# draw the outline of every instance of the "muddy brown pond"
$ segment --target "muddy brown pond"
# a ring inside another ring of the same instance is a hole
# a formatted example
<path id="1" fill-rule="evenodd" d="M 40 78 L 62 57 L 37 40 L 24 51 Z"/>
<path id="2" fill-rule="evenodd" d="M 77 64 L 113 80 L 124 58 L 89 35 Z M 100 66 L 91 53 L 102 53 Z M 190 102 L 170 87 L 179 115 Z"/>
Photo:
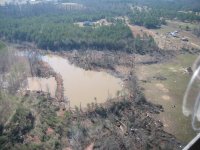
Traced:
<path id="1" fill-rule="evenodd" d="M 57 84 L 55 79 L 54 77 L 46 78 L 33 77 L 29 77 L 28 80 L 28 85 L 27 90 L 33 91 L 37 91 L 40 90 L 45 92 L 49 92 L 52 97 L 55 97 L 56 88 Z"/>
<path id="2" fill-rule="evenodd" d="M 47 62 L 54 70 L 55 72 L 59 73 L 62 77 L 63 78 L 64 92 L 65 97 L 70 101 L 70 106 L 73 107 L 78 106 L 86 107 L 88 103 L 90 103 L 94 102 L 101 103 L 105 102 L 108 98 L 112 98 L 116 96 L 118 92 L 122 90 L 122 80 L 104 72 L 91 71 L 87 71 L 72 64 L 66 59 L 63 58 L 59 56 L 53 55 L 47 55 L 42 57 L 43 61 Z M 46 79 L 37 78 L 37 79 L 33 78 L 35 79 L 27 79 L 29 80 L 28 85 L 29 89 L 36 90 L 40 90 L 47 91 L 47 88 L 51 94 L 51 95 L 55 95 L 55 91 L 56 87 L 55 83 L 55 79 L 52 80 L 52 78 Z"/>

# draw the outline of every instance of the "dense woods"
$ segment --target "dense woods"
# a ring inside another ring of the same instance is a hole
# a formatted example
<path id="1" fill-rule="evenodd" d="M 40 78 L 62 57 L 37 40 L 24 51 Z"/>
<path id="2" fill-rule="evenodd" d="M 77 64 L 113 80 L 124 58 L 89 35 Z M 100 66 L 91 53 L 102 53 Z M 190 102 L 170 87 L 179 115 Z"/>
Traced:
<path id="1" fill-rule="evenodd" d="M 0 7 L 1 16 L 0 17 L 1 20 L 0 25 L 0 38 L 15 42 L 19 42 L 26 41 L 35 43 L 39 48 L 57 51 L 58 50 L 70 50 L 75 49 L 82 50 L 86 49 L 107 50 L 134 52 L 142 54 L 154 50 L 152 49 L 157 49 L 156 45 L 153 39 L 149 36 L 141 37 L 133 37 L 129 28 L 122 20 L 116 19 L 116 17 L 123 16 L 128 16 L 132 24 L 143 26 L 150 28 L 159 28 L 162 24 L 166 24 L 165 19 L 172 19 L 176 18 L 185 21 L 200 21 L 200 16 L 193 12 L 189 13 L 179 12 L 179 10 L 189 10 L 176 2 L 169 2 L 162 0 L 158 5 L 156 1 L 152 0 L 150 2 L 146 1 L 129 0 L 125 1 L 119 0 L 110 0 L 112 1 L 102 0 L 100 4 L 98 1 L 85 0 L 87 1 L 76 0 L 71 2 L 79 3 L 82 7 L 74 9 L 72 8 L 68 9 L 61 7 L 62 5 L 50 3 L 40 3 L 32 5 L 29 2 L 21 6 L 9 4 Z M 100 19 L 107 19 L 113 24 L 109 26 L 93 26 L 81 27 L 73 23 L 88 21 L 94 22 Z M 189 7 L 194 9 L 193 5 Z"/>
<path id="2" fill-rule="evenodd" d="M 61 16 L 55 15 L 57 16 L 45 16 L 26 18 L 19 19 L 9 18 L 2 18 L 0 24 L 0 36 L 10 41 L 14 42 L 25 41 L 32 42 L 36 43 L 38 47 L 43 49 L 58 50 L 89 49 L 106 50 L 110 50 L 131 52 L 135 52 L 142 53 L 144 47 L 148 51 L 149 51 L 156 47 L 154 40 L 150 37 L 146 36 L 147 41 L 143 43 L 141 38 L 137 37 L 133 37 L 131 31 L 127 25 L 121 21 L 115 21 L 109 26 L 87 27 L 80 27 L 70 22 L 72 18 Z M 78 22 L 82 19 L 77 19 Z"/>
<path id="3" fill-rule="evenodd" d="M 177 19 L 184 22 L 184 21 L 188 21 L 192 22 L 195 21 L 199 22 L 200 20 L 200 15 L 197 15 L 196 12 L 189 12 L 179 11 L 179 9 L 169 9 L 171 8 L 166 6 L 164 9 L 156 8 L 153 9 L 146 6 L 147 7 L 141 6 L 142 7 L 137 6 L 139 7 L 132 7 L 132 12 L 129 16 L 132 23 L 140 26 L 144 26 L 147 28 L 159 28 L 162 24 L 165 25 L 166 23 L 165 19 L 172 19 L 170 20 Z"/>
<path id="4" fill-rule="evenodd" d="M 5 37 L 7 40 L 15 42 L 16 40 L 23 41 L 35 42 L 39 48 L 46 49 L 56 50 L 61 49 L 65 49 L 69 50 L 74 49 L 84 49 L 88 48 L 101 49 L 108 49 L 115 50 L 124 49 L 128 51 L 132 50 L 128 46 L 132 41 L 133 43 L 133 38 L 131 32 L 128 27 L 127 27 L 121 23 L 117 23 L 109 27 L 103 27 L 95 28 L 89 27 L 81 28 L 76 25 L 70 24 L 63 22 L 57 18 L 54 20 L 49 20 L 53 18 L 47 19 L 44 17 L 39 18 L 17 20 L 11 19 L 10 20 L 6 19 L 1 22 L 1 36 Z M 54 23 L 59 21 L 61 23 Z M 120 30 L 122 32 L 116 32 Z M 129 38 L 129 44 L 127 42 Z M 44 20 L 48 21 L 42 21 Z M 10 26 L 7 25 L 10 24 Z"/>
<path id="5" fill-rule="evenodd" d="M 144 8 L 136 9 L 138 8 L 132 8 L 134 9 L 132 14 L 130 16 L 132 24 L 133 23 L 140 26 L 145 26 L 147 28 L 158 28 L 162 25 L 160 24 L 166 24 L 164 19 L 160 19 L 160 17 L 157 12 L 153 10 L 149 10 Z"/>

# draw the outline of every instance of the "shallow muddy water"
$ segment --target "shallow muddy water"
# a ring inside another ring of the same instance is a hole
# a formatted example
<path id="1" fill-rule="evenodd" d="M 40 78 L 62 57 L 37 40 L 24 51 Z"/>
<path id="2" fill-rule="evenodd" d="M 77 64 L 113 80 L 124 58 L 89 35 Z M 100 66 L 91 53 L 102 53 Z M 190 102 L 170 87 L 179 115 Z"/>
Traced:
<path id="1" fill-rule="evenodd" d="M 29 77 L 28 80 L 28 84 L 26 85 L 28 85 L 27 89 L 32 91 L 36 91 L 40 90 L 45 92 L 49 92 L 52 97 L 55 97 L 55 93 L 57 86 L 57 85 L 56 81 L 54 77 L 46 78 L 33 77 Z"/>
<path id="2" fill-rule="evenodd" d="M 105 102 L 108 98 L 112 98 L 116 96 L 117 93 L 121 90 L 122 90 L 122 83 L 121 79 L 115 77 L 107 73 L 103 72 L 91 71 L 87 71 L 83 69 L 70 64 L 68 60 L 58 56 L 52 55 L 47 55 L 49 56 L 44 56 L 42 57 L 43 61 L 47 62 L 53 68 L 55 72 L 60 73 L 63 79 L 64 85 L 64 94 L 70 102 L 70 107 L 79 106 L 86 107 L 88 103 L 90 103 L 94 102 L 101 103 Z M 41 88 L 34 81 L 32 82 L 28 81 L 33 85 L 30 87 Z M 40 80 L 42 85 L 45 85 L 44 80 Z M 56 84 L 55 86 L 50 85 L 50 87 L 55 87 L 54 88 L 54 92 L 56 88 Z M 50 83 L 52 82 L 47 82 Z"/>

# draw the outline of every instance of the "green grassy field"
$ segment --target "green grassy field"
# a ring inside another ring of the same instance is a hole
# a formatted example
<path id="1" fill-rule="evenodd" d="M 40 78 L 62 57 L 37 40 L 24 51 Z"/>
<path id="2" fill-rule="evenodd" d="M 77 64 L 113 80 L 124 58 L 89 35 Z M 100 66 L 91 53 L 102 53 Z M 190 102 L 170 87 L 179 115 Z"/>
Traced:
<path id="1" fill-rule="evenodd" d="M 163 112 L 157 116 L 164 124 L 165 130 L 170 133 L 176 136 L 177 138 L 186 143 L 192 139 L 195 135 L 195 133 L 192 129 L 191 124 L 191 119 L 184 116 L 182 112 L 182 106 L 183 98 L 186 88 L 191 76 L 185 70 L 186 68 L 191 66 L 195 60 L 197 56 L 196 55 L 184 54 L 185 55 L 180 55 L 175 58 L 167 63 L 142 66 L 137 67 L 139 68 L 138 74 L 140 79 L 150 81 L 146 83 L 141 82 L 141 86 L 145 89 L 144 92 L 147 99 L 152 102 L 157 104 L 161 104 L 164 108 L 164 112 Z M 154 79 L 155 76 L 162 76 L 167 79 L 162 81 Z"/>

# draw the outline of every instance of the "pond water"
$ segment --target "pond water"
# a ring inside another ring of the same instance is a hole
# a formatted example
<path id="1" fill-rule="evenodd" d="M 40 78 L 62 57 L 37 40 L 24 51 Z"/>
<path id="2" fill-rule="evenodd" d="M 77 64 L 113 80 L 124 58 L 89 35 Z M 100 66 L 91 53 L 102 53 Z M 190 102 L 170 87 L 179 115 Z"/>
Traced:
<path id="1" fill-rule="evenodd" d="M 87 71 L 74 65 L 70 64 L 68 60 L 63 58 L 59 56 L 51 55 L 47 55 L 42 57 L 43 61 L 47 62 L 54 70 L 54 71 L 58 73 L 62 76 L 63 80 L 64 90 L 64 94 L 70 102 L 70 106 L 73 107 L 77 106 L 86 107 L 88 103 L 97 102 L 97 103 L 101 103 L 105 102 L 108 98 L 112 98 L 116 96 L 118 92 L 122 90 L 122 83 L 121 79 L 115 77 L 107 73 L 103 72 L 91 71 Z M 49 84 L 50 89 L 55 93 L 56 86 L 55 84 L 51 85 L 55 80 L 54 78 L 54 81 L 48 81 L 43 79 L 39 79 L 41 80 L 32 81 L 28 83 L 35 88 L 33 89 L 41 88 L 38 84 L 37 82 L 39 81 L 39 85 L 45 85 L 47 81 L 50 85 Z M 54 87 L 54 92 L 51 88 L 52 87 Z"/>
<path id="2" fill-rule="evenodd" d="M 29 77 L 28 79 L 28 83 L 27 86 L 28 84 L 27 90 L 36 91 L 40 90 L 45 92 L 49 92 L 52 97 L 55 97 L 55 93 L 57 85 L 56 81 L 54 77 L 46 78 L 33 77 Z"/>

